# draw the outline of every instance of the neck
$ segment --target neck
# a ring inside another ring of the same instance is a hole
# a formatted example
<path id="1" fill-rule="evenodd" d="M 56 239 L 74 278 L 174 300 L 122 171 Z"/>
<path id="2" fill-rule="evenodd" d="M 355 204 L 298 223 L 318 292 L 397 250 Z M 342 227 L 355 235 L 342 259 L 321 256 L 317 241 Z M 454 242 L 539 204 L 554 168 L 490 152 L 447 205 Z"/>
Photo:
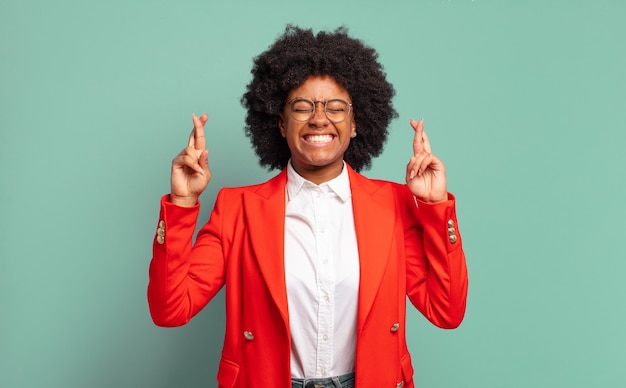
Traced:
<path id="1" fill-rule="evenodd" d="M 317 166 L 298 166 L 292 163 L 292 166 L 297 173 L 305 179 L 319 185 L 335 178 L 340 175 L 343 169 L 343 161 L 339 161 L 341 162 L 332 165 L 319 167 Z"/>

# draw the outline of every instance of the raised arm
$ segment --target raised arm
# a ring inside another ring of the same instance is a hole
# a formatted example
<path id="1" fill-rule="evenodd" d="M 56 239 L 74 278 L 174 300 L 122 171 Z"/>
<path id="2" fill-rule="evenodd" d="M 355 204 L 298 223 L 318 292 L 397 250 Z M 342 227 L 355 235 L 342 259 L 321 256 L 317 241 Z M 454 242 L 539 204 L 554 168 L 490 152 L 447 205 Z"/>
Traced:
<path id="1" fill-rule="evenodd" d="M 153 322 L 161 326 L 178 326 L 186 323 L 211 300 L 223 285 L 225 271 L 219 229 L 221 212 L 213 210 L 211 219 L 212 223 L 205 225 L 204 237 L 198 239 L 192 248 L 192 242 L 199 212 L 198 198 L 209 182 L 211 175 L 208 165 L 204 126 L 207 121 L 207 115 L 198 116 L 192 115 L 194 126 L 187 145 L 172 161 L 171 184 L 171 193 L 162 197 L 158 224 L 153 243 L 153 257 L 150 265 L 148 291 L 148 301 Z"/>
<path id="2" fill-rule="evenodd" d="M 447 192 L 445 169 L 444 164 L 432 152 L 430 142 L 423 128 L 423 120 L 417 121 L 411 120 L 411 126 L 414 130 L 413 154 L 407 166 L 406 177 L 408 187 L 417 200 L 418 208 L 413 212 L 408 212 L 412 217 L 407 223 L 409 227 L 406 233 L 407 271 L 407 293 L 412 303 L 434 324 L 443 328 L 455 328 L 462 322 L 465 313 L 468 283 L 466 262 L 457 221 L 454 196 Z M 407 199 L 407 206 L 414 208 L 413 199 Z"/>

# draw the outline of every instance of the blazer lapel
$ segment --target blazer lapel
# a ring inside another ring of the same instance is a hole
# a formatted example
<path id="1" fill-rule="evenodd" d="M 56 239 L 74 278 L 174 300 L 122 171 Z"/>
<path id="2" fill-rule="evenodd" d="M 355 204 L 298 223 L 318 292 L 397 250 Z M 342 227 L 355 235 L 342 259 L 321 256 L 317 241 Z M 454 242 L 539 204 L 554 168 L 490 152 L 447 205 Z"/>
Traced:
<path id="1" fill-rule="evenodd" d="M 263 278 L 271 295 L 280 311 L 286 325 L 288 325 L 288 310 L 284 263 L 284 242 L 286 169 L 266 183 L 260 185 L 254 190 L 247 191 L 244 195 L 244 205 L 246 216 L 246 221 L 251 243 L 251 247 Z"/>
<path id="2" fill-rule="evenodd" d="M 394 232 L 395 208 L 390 202 L 394 200 L 391 185 L 374 182 L 355 172 L 348 166 L 352 196 L 352 201 L 360 264 L 359 306 L 357 320 L 357 327 L 360 332 L 371 308 L 384 273 L 389 257 L 389 247 Z M 252 250 L 268 289 L 280 312 L 286 325 L 289 321 L 284 262 L 284 238 L 286 169 L 280 174 L 255 189 L 244 193 L 244 205 Z"/>
<path id="3" fill-rule="evenodd" d="M 357 238 L 360 266 L 359 303 L 357 321 L 357 331 L 360 332 L 372 306 L 389 258 L 390 241 L 393 237 L 395 219 L 396 215 L 391 185 L 372 181 L 356 173 L 351 168 L 349 169 L 355 227 Z"/>

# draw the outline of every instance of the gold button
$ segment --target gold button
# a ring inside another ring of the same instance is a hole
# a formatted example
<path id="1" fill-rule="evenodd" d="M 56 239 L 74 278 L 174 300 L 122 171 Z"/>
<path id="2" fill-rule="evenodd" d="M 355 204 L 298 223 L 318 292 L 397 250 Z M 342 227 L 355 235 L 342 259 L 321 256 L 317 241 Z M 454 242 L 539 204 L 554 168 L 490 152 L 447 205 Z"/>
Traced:
<path id="1" fill-rule="evenodd" d="M 400 381 L 402 382 L 397 383 L 396 387 L 399 388 L 403 387 L 404 385 L 404 381 Z"/>
<path id="2" fill-rule="evenodd" d="M 455 226 L 454 221 L 451 219 L 449 219 L 447 223 L 449 228 L 451 228 Z"/>
<path id="3" fill-rule="evenodd" d="M 250 341 L 253 340 L 254 340 L 254 335 L 249 331 L 244 331 L 243 334 L 246 339 Z"/>
<path id="4" fill-rule="evenodd" d="M 165 222 L 162 220 L 160 220 L 158 226 L 159 224 L 159 228 L 164 228 L 165 226 Z"/>
<path id="5" fill-rule="evenodd" d="M 449 227 L 448 230 L 448 232 L 450 236 L 455 235 L 456 231 L 454 227 Z"/>
<path id="6" fill-rule="evenodd" d="M 158 236 L 164 237 L 165 233 L 165 230 L 161 228 L 157 229 L 157 232 Z"/>
<path id="7" fill-rule="evenodd" d="M 390 330 L 392 331 L 390 332 L 395 332 L 399 329 L 400 325 L 401 324 L 397 322 L 393 324 Z"/>
<path id="8" fill-rule="evenodd" d="M 457 236 L 455 235 L 451 235 L 449 238 L 450 243 L 455 243 L 457 240 Z"/>
<path id="9" fill-rule="evenodd" d="M 164 236 L 158 235 L 157 237 L 157 241 L 159 244 L 163 244 L 164 242 Z"/>

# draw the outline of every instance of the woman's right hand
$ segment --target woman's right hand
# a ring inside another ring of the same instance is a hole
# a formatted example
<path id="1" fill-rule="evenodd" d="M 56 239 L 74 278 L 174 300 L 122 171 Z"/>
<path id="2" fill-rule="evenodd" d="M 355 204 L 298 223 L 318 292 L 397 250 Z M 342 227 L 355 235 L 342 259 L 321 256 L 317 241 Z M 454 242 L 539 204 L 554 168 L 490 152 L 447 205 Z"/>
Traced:
<path id="1" fill-rule="evenodd" d="M 176 205 L 189 207 L 197 204 L 198 198 L 210 181 L 211 175 L 208 164 L 208 152 L 206 145 L 204 130 L 204 126 L 208 119 L 208 115 L 204 114 L 198 118 L 195 114 L 192 117 L 194 127 L 189 138 L 188 146 L 179 153 L 172 161 L 170 201 Z"/>

